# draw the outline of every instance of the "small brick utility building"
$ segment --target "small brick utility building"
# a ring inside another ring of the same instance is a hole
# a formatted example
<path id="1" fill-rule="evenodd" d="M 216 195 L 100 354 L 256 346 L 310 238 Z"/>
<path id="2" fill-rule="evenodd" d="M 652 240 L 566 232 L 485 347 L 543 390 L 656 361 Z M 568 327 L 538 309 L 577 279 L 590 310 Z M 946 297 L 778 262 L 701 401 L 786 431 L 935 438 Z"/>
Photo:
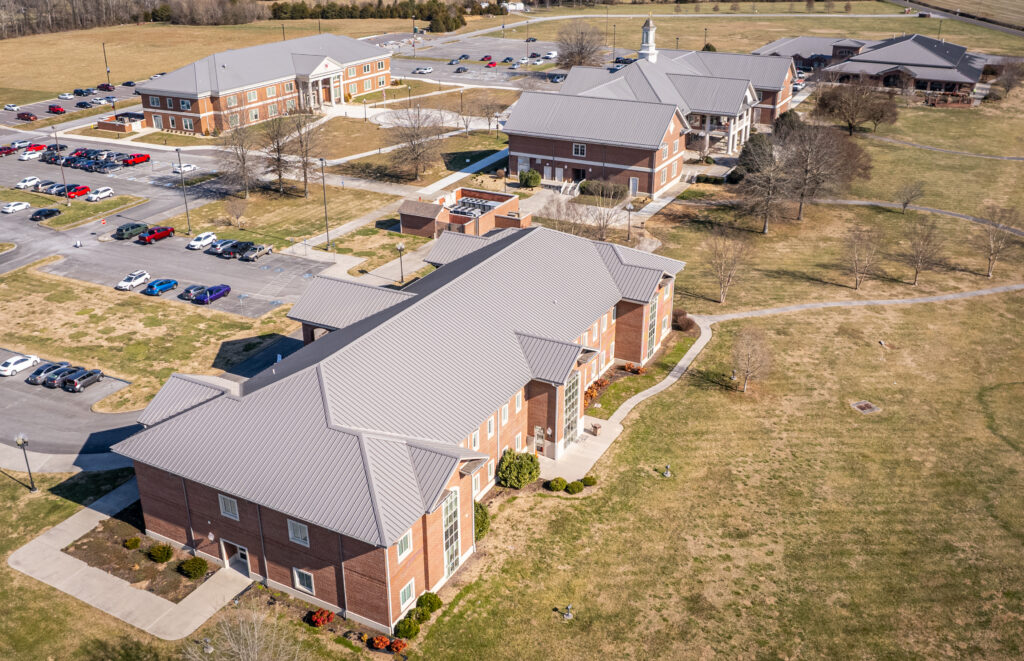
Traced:
<path id="1" fill-rule="evenodd" d="M 465 188 L 461 188 L 441 196 L 432 202 L 417 200 L 405 200 L 399 208 L 400 232 L 434 238 L 446 231 L 481 236 L 495 229 L 514 228 L 524 228 L 530 225 L 531 214 L 521 215 L 519 211 L 519 197 L 513 194 Z"/>

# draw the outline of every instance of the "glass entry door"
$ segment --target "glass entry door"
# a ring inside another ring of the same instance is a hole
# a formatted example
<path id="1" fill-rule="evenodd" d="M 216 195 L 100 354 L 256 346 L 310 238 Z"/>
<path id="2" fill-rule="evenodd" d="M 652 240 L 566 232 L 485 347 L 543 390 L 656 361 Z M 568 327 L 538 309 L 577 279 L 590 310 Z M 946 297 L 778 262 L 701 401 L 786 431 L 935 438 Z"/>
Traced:
<path id="1" fill-rule="evenodd" d="M 451 491 L 443 503 L 443 530 L 445 566 L 446 576 L 450 576 L 458 568 L 460 561 L 459 520 L 458 491 Z"/>
<path id="2" fill-rule="evenodd" d="M 574 442 L 579 435 L 580 423 L 579 383 L 580 377 L 579 373 L 575 372 L 570 378 L 565 387 L 564 428 L 564 439 L 566 444 Z"/>

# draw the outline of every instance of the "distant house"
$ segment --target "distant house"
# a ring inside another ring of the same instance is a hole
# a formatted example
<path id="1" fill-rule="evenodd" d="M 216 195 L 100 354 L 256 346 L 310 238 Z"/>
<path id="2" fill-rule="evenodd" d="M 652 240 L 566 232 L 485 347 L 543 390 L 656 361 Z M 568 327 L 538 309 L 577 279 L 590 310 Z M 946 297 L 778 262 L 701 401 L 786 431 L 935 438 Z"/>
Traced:
<path id="1" fill-rule="evenodd" d="M 257 123 L 301 109 L 312 109 L 341 103 L 346 99 L 373 92 L 390 86 L 390 52 L 370 43 L 335 34 L 320 34 L 312 36 L 216 53 L 140 85 L 136 89 L 141 96 L 146 126 L 158 129 L 203 134 Z"/>
<path id="2" fill-rule="evenodd" d="M 138 418 L 145 429 L 112 448 L 134 462 L 147 536 L 185 549 L 301 599 L 389 633 L 423 592 L 441 588 L 474 552 L 474 502 L 495 485 L 497 465 L 504 451 L 532 452 L 557 462 L 583 433 L 584 395 L 588 386 L 618 362 L 648 363 L 670 332 L 675 279 L 685 264 L 665 257 L 537 227 L 498 230 L 484 237 L 444 232 L 426 260 L 439 268 L 400 291 L 320 276 L 288 314 L 302 323 L 306 346 L 242 383 L 206 376 L 173 375 Z"/>
<path id="3" fill-rule="evenodd" d="M 513 194 L 465 188 L 460 188 L 445 194 L 430 202 L 419 200 L 405 200 L 399 208 L 400 232 L 434 238 L 446 231 L 481 236 L 495 229 L 529 227 L 531 220 L 530 214 L 521 215 L 519 211 L 519 197 Z"/>
<path id="4" fill-rule="evenodd" d="M 879 41 L 809 37 L 797 37 L 778 40 L 756 50 L 755 54 L 770 56 L 775 55 L 792 58 L 801 66 L 821 69 L 824 77 L 840 82 L 862 80 L 886 87 L 911 87 L 923 91 L 950 93 L 972 93 L 980 78 L 985 62 L 984 56 L 970 53 L 963 46 L 917 34 L 910 34 Z"/>

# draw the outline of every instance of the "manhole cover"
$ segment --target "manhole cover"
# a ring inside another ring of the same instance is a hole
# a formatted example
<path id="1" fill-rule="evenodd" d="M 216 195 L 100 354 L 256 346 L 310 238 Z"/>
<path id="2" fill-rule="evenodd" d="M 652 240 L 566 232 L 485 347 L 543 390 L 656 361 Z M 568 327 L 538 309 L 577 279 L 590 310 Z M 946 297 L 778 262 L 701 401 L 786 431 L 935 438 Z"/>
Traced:
<path id="1" fill-rule="evenodd" d="M 866 400 L 862 400 L 851 404 L 854 409 L 864 414 L 875 413 L 881 411 L 881 408 Z"/>

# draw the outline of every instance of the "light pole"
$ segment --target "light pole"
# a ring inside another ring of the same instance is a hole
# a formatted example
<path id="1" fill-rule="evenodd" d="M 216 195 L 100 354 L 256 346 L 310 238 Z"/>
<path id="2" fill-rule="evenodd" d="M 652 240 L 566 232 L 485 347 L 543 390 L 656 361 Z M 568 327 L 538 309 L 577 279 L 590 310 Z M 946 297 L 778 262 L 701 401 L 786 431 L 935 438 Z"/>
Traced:
<path id="1" fill-rule="evenodd" d="M 105 42 L 102 42 L 102 47 L 104 58 L 104 62 L 106 71 L 106 75 L 108 86 L 110 83 L 110 70 L 107 58 L 105 47 Z"/>
<path id="2" fill-rule="evenodd" d="M 460 115 L 464 115 L 464 107 L 463 98 L 464 90 L 460 90 Z"/>
<path id="3" fill-rule="evenodd" d="M 404 267 L 403 254 L 405 250 L 404 242 L 399 242 L 395 247 L 399 254 L 400 264 L 400 283 L 404 284 Z"/>
<path id="4" fill-rule="evenodd" d="M 614 24 L 612 25 L 613 39 L 613 62 L 615 58 L 616 60 L 616 25 Z"/>
<path id="5" fill-rule="evenodd" d="M 26 465 L 30 480 L 30 492 L 34 493 L 38 491 L 35 485 L 27 455 L 27 450 L 28 440 L 26 434 L 20 433 L 15 438 L 15 442 L 23 451 Z"/>
<path id="6" fill-rule="evenodd" d="M 367 120 L 367 111 L 366 100 L 365 97 L 362 101 L 364 108 L 364 124 Z"/>
<path id="7" fill-rule="evenodd" d="M 322 185 L 324 209 L 325 230 L 326 240 L 326 248 L 329 252 L 331 248 L 330 244 L 329 231 L 328 210 L 326 192 L 325 167 L 326 163 L 325 159 L 321 158 L 320 159 L 322 178 Z"/>
<path id="8" fill-rule="evenodd" d="M 63 157 L 59 148 L 59 143 L 57 137 L 56 131 L 54 126 L 51 127 L 56 147 L 57 147 L 58 161 L 62 178 L 62 183 L 64 187 L 65 192 L 67 188 L 65 173 L 63 167 Z M 66 206 L 70 207 L 72 205 L 69 197 L 65 196 L 66 202 Z"/>
<path id="9" fill-rule="evenodd" d="M 708 29 L 706 26 L 704 29 L 704 45 L 706 46 L 708 43 Z"/>
<path id="10" fill-rule="evenodd" d="M 675 38 L 676 47 L 675 48 L 678 52 L 679 46 L 679 38 L 677 35 Z"/>
<path id="11" fill-rule="evenodd" d="M 627 241 L 631 240 L 631 214 L 634 208 L 631 202 L 629 202 L 626 207 L 627 213 Z"/>
<path id="12" fill-rule="evenodd" d="M 187 230 L 187 235 L 191 235 L 190 214 L 188 204 L 186 188 L 184 180 L 184 175 L 181 158 L 181 148 L 176 148 L 177 155 L 178 159 L 180 180 L 183 195 L 188 229 Z"/>

